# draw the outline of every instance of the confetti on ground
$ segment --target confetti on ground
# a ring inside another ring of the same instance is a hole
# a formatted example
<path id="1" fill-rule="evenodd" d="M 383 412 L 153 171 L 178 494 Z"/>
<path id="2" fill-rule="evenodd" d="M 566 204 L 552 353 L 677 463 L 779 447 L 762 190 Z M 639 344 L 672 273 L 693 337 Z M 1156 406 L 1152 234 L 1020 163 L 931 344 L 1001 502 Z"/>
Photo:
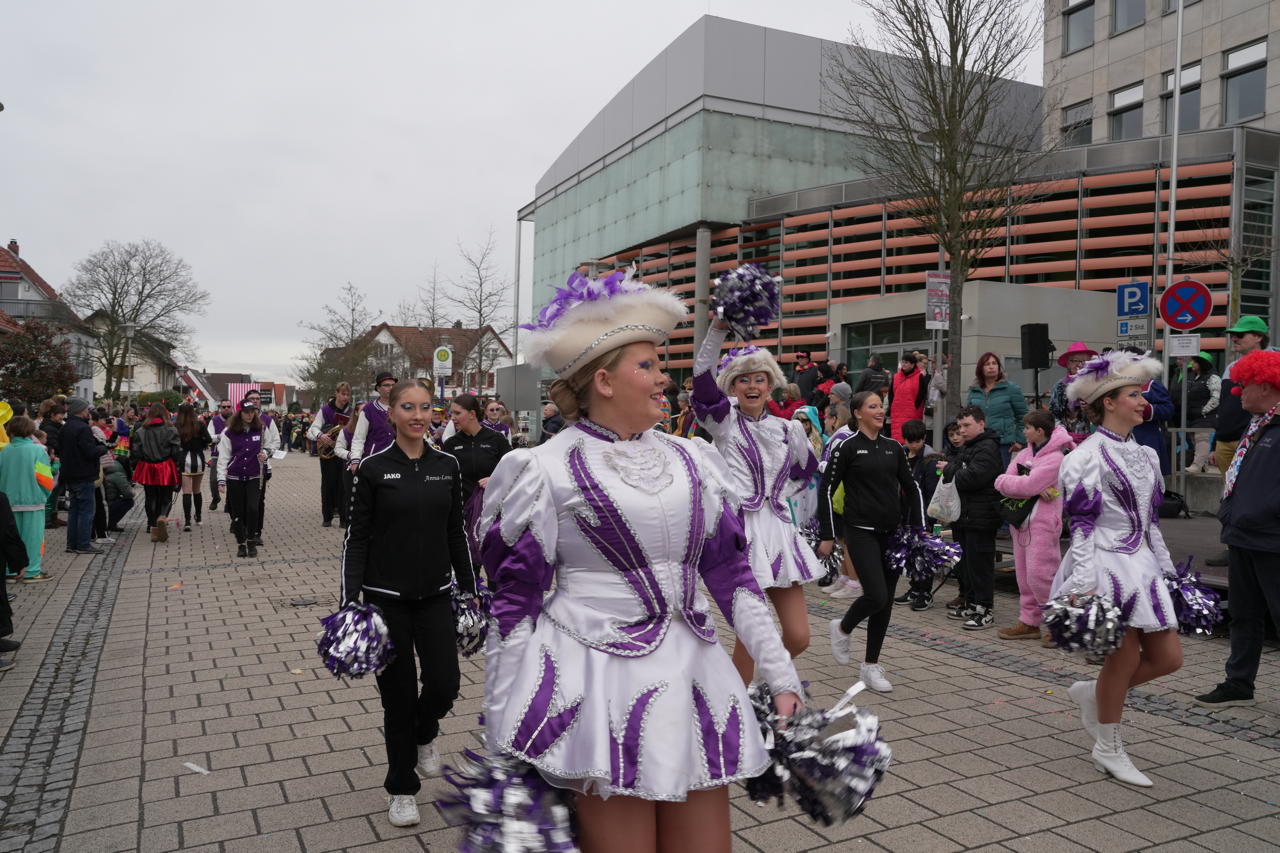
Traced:
<path id="1" fill-rule="evenodd" d="M 300 674 L 304 674 L 304 670 L 302 669 L 291 669 L 289 673 L 297 675 Z"/>
<path id="2" fill-rule="evenodd" d="M 1054 691 L 1052 689 L 1048 689 L 1044 691 L 1047 694 L 1052 694 Z"/>
<path id="3" fill-rule="evenodd" d="M 205 775 L 209 775 L 210 771 L 190 762 L 185 762 L 183 766 L 195 772 Z"/>
<path id="4" fill-rule="evenodd" d="M 181 589 L 183 588 L 183 582 L 178 582 L 166 588 L 170 591 Z"/>

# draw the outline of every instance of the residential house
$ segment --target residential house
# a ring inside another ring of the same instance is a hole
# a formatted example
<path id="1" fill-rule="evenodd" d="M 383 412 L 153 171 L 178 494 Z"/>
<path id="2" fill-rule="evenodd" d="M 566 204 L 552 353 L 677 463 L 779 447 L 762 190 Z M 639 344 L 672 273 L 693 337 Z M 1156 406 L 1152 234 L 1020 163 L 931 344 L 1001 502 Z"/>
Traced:
<path id="1" fill-rule="evenodd" d="M 95 386 L 93 362 L 91 357 L 95 338 L 93 332 L 70 307 L 63 302 L 54 288 L 45 281 L 27 261 L 20 256 L 20 245 L 12 238 L 5 247 L 0 248 L 0 315 L 0 332 L 15 331 L 17 326 L 29 319 L 35 319 L 52 325 L 59 330 L 61 339 L 68 343 L 72 362 L 76 369 L 77 380 L 73 390 L 74 395 L 93 400 Z"/>
<path id="2" fill-rule="evenodd" d="M 451 327 L 400 326 L 383 323 L 373 327 L 357 341 L 356 346 L 370 346 L 369 362 L 373 371 L 387 370 L 402 378 L 428 377 L 438 387 L 440 379 L 445 379 L 445 396 L 466 392 L 489 394 L 495 389 L 495 370 L 514 364 L 513 352 L 492 327 L 465 328 L 457 321 Z M 434 350 L 443 346 L 452 349 L 452 372 L 447 376 L 438 376 L 433 363 Z M 370 394 L 373 375 L 352 381 L 357 397 Z"/>
<path id="3" fill-rule="evenodd" d="M 173 356 L 174 344 L 148 333 L 139 331 L 134 334 L 128 344 L 127 357 L 122 353 L 124 363 L 116 367 L 115 374 L 121 378 L 120 398 L 133 399 L 139 394 L 167 391 L 184 391 L 185 385 L 179 378 L 179 366 Z M 105 311 L 96 311 L 84 320 L 93 329 L 103 331 L 108 327 L 109 317 Z M 96 361 L 93 365 L 95 387 L 106 389 L 108 385 L 104 367 Z"/>

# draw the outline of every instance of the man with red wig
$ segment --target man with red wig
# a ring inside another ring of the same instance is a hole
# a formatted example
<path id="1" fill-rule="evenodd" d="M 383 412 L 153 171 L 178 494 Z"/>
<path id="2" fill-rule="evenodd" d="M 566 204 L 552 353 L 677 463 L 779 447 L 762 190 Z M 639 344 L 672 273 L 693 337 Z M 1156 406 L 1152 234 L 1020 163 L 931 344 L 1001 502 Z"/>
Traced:
<path id="1" fill-rule="evenodd" d="M 1253 703 L 1254 683 L 1260 660 L 1268 609 L 1274 621 L 1280 625 L 1280 490 L 1274 485 L 1280 481 L 1280 421 L 1275 417 L 1280 409 L 1280 352 L 1256 350 L 1234 364 L 1231 373 L 1235 386 L 1230 392 L 1238 396 L 1243 410 L 1253 416 L 1225 472 L 1223 496 L 1218 516 L 1222 524 L 1221 541 L 1228 546 L 1228 575 L 1231 617 L 1231 651 L 1225 666 L 1226 679 L 1210 692 L 1196 697 L 1196 704 L 1213 708 Z"/>

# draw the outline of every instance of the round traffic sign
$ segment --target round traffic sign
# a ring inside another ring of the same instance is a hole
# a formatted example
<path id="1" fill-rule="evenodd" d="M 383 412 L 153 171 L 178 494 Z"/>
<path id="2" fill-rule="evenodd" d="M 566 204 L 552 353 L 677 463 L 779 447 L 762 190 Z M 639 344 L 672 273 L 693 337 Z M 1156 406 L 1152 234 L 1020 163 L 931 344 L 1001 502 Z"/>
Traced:
<path id="1" fill-rule="evenodd" d="M 1190 331 L 1202 325 L 1212 312 L 1212 295 L 1208 287 L 1200 280 L 1186 279 L 1174 283 L 1166 289 L 1160 300 L 1159 307 L 1160 315 L 1169 328 L 1180 331 Z"/>

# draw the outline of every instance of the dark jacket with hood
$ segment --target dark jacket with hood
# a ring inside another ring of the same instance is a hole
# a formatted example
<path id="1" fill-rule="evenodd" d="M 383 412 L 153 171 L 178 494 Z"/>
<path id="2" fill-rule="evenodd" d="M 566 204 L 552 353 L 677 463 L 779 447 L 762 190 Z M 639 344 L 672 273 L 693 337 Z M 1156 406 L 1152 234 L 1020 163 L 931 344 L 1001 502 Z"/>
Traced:
<path id="1" fill-rule="evenodd" d="M 1255 435 L 1242 463 L 1230 495 L 1222 499 L 1218 515 L 1222 525 L 1220 540 L 1229 546 L 1272 553 L 1280 552 L 1280 489 L 1275 488 L 1280 479 L 1280 419 L 1276 419 Z"/>
<path id="2" fill-rule="evenodd" d="M 1000 449 L 1000 435 L 988 427 L 980 435 L 960 446 L 950 458 L 943 472 L 943 481 L 954 482 L 961 500 L 961 514 L 956 524 L 963 527 L 996 530 L 1002 522 L 998 509 L 1000 495 L 994 487 L 995 480 L 1004 470 Z"/>
<path id="3" fill-rule="evenodd" d="M 107 449 L 106 445 L 96 439 L 88 420 L 70 414 L 63 425 L 60 438 L 59 457 L 61 461 L 61 480 L 67 484 L 98 480 L 101 471 L 100 458 Z"/>

